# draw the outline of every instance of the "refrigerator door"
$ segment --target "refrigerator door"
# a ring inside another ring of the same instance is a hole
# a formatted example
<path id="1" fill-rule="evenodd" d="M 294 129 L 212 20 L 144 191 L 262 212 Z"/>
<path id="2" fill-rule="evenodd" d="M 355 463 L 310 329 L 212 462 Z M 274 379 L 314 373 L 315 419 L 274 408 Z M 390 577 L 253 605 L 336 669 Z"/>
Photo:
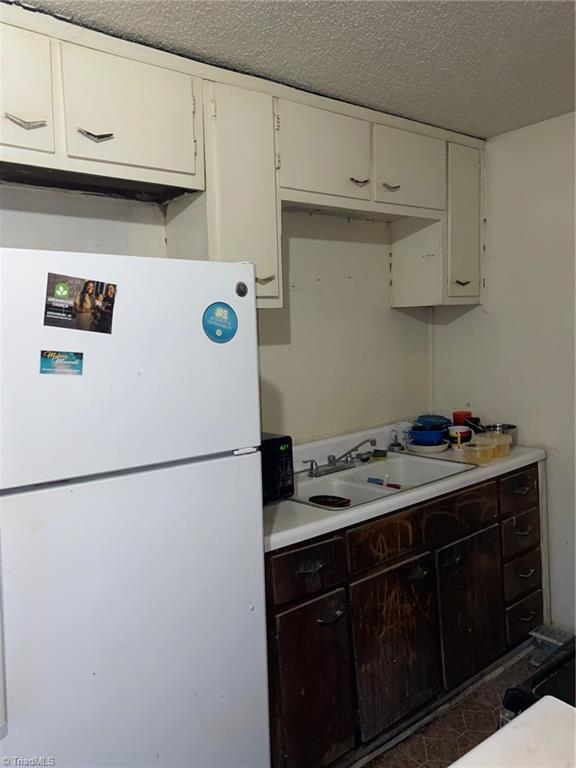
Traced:
<path id="1" fill-rule="evenodd" d="M 52 252 L 0 249 L 0 342 L 2 350 L 0 377 L 0 488 L 9 488 L 227 452 L 260 443 L 259 401 L 253 265 Z M 91 310 L 80 314 L 72 310 L 73 300 L 86 283 L 92 283 Z M 117 286 L 112 315 L 101 310 L 107 285 Z M 247 286 L 247 295 L 242 295 L 241 282 Z"/>
<path id="2" fill-rule="evenodd" d="M 259 453 L 254 453 L 0 497 L 0 527 L 3 588 L 7 714 L 7 735 L 0 743 L 0 756 L 51 757 L 58 768 L 257 768 L 269 766 L 266 647 Z"/>

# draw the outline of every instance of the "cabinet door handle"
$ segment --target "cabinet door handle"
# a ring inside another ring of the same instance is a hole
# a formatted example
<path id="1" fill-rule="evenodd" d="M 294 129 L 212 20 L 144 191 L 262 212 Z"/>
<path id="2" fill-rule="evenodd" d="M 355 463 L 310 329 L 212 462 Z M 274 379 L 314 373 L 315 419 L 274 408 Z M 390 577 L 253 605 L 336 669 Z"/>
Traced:
<path id="1" fill-rule="evenodd" d="M 358 179 L 354 177 L 349 177 L 349 180 L 358 186 L 363 187 L 368 184 L 370 180 L 369 178 L 363 179 Z"/>
<path id="2" fill-rule="evenodd" d="M 456 567 L 460 564 L 462 558 L 461 554 L 457 553 L 450 559 L 442 562 L 441 567 L 445 568 Z"/>
<path id="3" fill-rule="evenodd" d="M 464 281 L 459 280 L 455 280 L 455 283 L 461 286 L 465 286 L 469 285 L 471 281 L 470 280 Z"/>
<path id="4" fill-rule="evenodd" d="M 307 567 L 301 566 L 296 570 L 296 574 L 301 577 L 315 576 L 319 574 L 321 570 L 325 567 L 325 563 L 319 562 L 314 565 Z"/>
<path id="5" fill-rule="evenodd" d="M 97 134 L 82 128 L 77 128 L 77 131 L 82 135 L 96 143 L 99 143 L 110 140 L 114 138 L 114 133 L 110 132 Z"/>
<path id="6" fill-rule="evenodd" d="M 47 120 L 36 120 L 28 121 L 8 112 L 5 112 L 4 115 L 6 118 L 20 127 L 26 130 L 31 130 L 47 126 Z"/>
<path id="7" fill-rule="evenodd" d="M 515 523 L 514 528 L 514 534 L 520 536 L 526 536 L 530 534 L 533 530 L 533 526 L 528 526 L 528 528 L 521 530 L 517 529 Z"/>
<path id="8" fill-rule="evenodd" d="M 333 615 L 329 617 L 325 618 L 318 618 L 317 623 L 322 626 L 329 626 L 333 625 L 340 619 L 345 615 L 345 611 L 342 609 L 337 609 Z"/>
<path id="9" fill-rule="evenodd" d="M 395 192 L 401 189 L 401 185 L 393 185 L 389 184 L 386 182 L 382 182 L 382 184 L 386 190 L 390 191 L 391 192 Z"/>
<path id="10" fill-rule="evenodd" d="M 518 573 L 517 575 L 519 578 L 528 579 L 532 577 L 535 574 L 536 570 L 535 568 L 531 568 L 526 572 Z"/>
<path id="11" fill-rule="evenodd" d="M 525 486 L 523 487 L 516 488 L 511 492 L 515 495 L 524 496 L 530 491 L 530 486 Z"/>
<path id="12" fill-rule="evenodd" d="M 265 277 L 259 278 L 261 277 L 256 277 L 256 283 L 260 285 L 265 285 L 271 282 L 276 279 L 276 275 L 270 275 Z"/>
<path id="13" fill-rule="evenodd" d="M 536 615 L 536 611 L 532 610 L 528 616 L 526 617 L 520 617 L 520 621 L 527 622 L 531 621 Z"/>
<path id="14" fill-rule="evenodd" d="M 428 575 L 429 571 L 419 565 L 414 567 L 408 575 L 407 578 L 410 581 L 419 581 L 423 579 Z"/>

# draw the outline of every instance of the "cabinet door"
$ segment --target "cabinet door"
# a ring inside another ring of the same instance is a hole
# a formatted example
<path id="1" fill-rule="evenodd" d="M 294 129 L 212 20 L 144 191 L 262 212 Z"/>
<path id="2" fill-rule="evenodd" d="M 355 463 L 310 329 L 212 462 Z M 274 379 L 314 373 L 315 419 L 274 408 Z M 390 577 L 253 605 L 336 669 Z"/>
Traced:
<path id="1" fill-rule="evenodd" d="M 310 768 L 327 765 L 353 747 L 354 741 L 349 643 L 344 589 L 340 589 L 275 616 L 277 646 L 278 684 L 281 711 L 283 748 L 286 768 Z"/>
<path id="2" fill-rule="evenodd" d="M 65 111 L 66 144 L 68 156 L 113 163 L 194 175 L 196 166 L 195 148 L 193 82 L 189 75 L 63 42 L 62 47 L 62 65 Z"/>
<path id="3" fill-rule="evenodd" d="M 437 563 L 444 683 L 447 690 L 456 687 L 494 661 L 505 650 L 502 568 L 499 525 L 494 525 L 489 528 L 441 549 L 436 553 Z"/>
<path id="4" fill-rule="evenodd" d="M 50 39 L 7 25 L 0 25 L 0 70 L 2 77 L 0 92 L 0 143 L 17 147 L 47 152 L 54 152 L 54 141 Z"/>
<path id="5" fill-rule="evenodd" d="M 479 295 L 480 286 L 481 227 L 480 223 L 481 211 L 481 154 L 479 150 L 450 143 L 448 147 L 448 296 L 453 297 L 473 297 Z"/>
<path id="6" fill-rule="evenodd" d="M 446 144 L 442 140 L 385 126 L 374 125 L 374 171 L 375 199 L 381 202 L 440 209 L 446 209 Z"/>
<path id="7" fill-rule="evenodd" d="M 368 122 L 327 111 L 280 99 L 278 103 L 279 129 L 280 185 L 287 188 L 369 200 L 371 195 L 370 174 L 370 127 Z"/>
<path id="8" fill-rule="evenodd" d="M 353 617 L 352 626 L 361 736 L 364 742 L 433 697 L 441 688 L 440 660 L 433 556 L 428 553 L 354 583 L 350 586 Z"/>
<path id="9" fill-rule="evenodd" d="M 274 149 L 273 100 L 271 96 L 217 83 L 205 83 L 206 145 L 206 170 L 209 180 L 207 188 L 212 205 L 210 211 L 210 257 L 222 261 L 249 261 L 255 264 L 257 297 L 278 297 L 280 290 L 280 260 L 279 219 L 277 207 Z"/>

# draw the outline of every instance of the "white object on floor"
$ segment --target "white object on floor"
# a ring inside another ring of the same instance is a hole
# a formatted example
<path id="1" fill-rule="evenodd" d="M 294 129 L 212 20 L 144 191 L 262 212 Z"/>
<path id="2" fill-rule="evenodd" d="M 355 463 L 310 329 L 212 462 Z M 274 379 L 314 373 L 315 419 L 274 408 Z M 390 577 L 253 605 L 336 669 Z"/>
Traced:
<path id="1" fill-rule="evenodd" d="M 574 768 L 575 758 L 576 709 L 552 696 L 546 696 L 454 763 L 450 768 Z"/>

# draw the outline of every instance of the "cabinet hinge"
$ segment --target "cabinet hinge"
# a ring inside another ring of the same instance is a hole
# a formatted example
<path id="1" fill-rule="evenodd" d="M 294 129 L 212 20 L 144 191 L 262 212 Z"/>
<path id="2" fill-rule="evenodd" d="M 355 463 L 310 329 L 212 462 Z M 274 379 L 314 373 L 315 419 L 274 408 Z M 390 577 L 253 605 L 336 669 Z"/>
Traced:
<path id="1" fill-rule="evenodd" d="M 194 141 L 194 156 L 196 159 L 197 155 L 198 143 L 196 139 Z"/>
<path id="2" fill-rule="evenodd" d="M 274 117 L 274 127 L 276 131 L 279 131 L 280 129 L 280 116 L 277 114 L 275 114 Z"/>
<path id="3" fill-rule="evenodd" d="M 193 94 L 192 96 L 192 113 L 195 114 L 196 112 L 196 98 Z"/>
<path id="4" fill-rule="evenodd" d="M 485 288 L 486 288 L 486 280 L 484 277 L 482 280 L 482 287 Z"/>
<path id="5" fill-rule="evenodd" d="M 281 166 L 281 158 L 280 153 L 276 153 L 275 156 L 275 166 L 276 170 L 279 170 Z"/>
<path id="6" fill-rule="evenodd" d="M 217 115 L 217 106 L 216 101 L 212 99 L 210 103 L 211 105 L 211 113 L 212 117 L 216 117 Z"/>

